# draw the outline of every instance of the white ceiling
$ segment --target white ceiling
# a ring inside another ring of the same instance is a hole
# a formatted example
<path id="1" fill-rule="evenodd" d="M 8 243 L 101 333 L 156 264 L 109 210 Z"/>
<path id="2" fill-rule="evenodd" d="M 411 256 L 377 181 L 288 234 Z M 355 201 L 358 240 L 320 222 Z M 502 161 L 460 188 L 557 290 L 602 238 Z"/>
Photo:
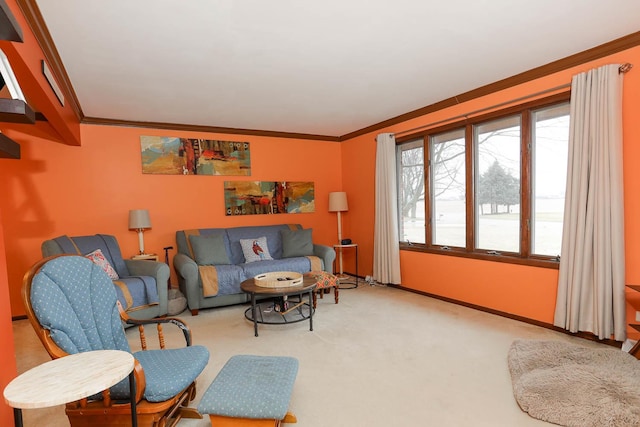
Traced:
<path id="1" fill-rule="evenodd" d="M 36 0 L 68 74 L 85 116 L 130 121 L 145 121 L 340 136 L 602 44 L 640 30 L 640 0 L 446 0 L 315 0 L 120 0 L 98 1 L 76 0 Z"/>

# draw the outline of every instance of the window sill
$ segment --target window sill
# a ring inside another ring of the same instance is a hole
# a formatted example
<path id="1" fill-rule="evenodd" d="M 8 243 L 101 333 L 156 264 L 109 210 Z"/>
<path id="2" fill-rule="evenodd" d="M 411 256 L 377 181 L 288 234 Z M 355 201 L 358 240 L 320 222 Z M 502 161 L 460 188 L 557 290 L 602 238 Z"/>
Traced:
<path id="1" fill-rule="evenodd" d="M 485 252 L 468 252 L 461 249 L 443 249 L 439 247 L 427 247 L 425 244 L 400 242 L 400 250 L 403 250 L 458 257 L 476 259 L 488 261 L 532 266 L 544 268 L 559 269 L 559 261 L 551 258 L 541 257 L 524 258 L 516 255 L 494 254 L 489 254 Z"/>

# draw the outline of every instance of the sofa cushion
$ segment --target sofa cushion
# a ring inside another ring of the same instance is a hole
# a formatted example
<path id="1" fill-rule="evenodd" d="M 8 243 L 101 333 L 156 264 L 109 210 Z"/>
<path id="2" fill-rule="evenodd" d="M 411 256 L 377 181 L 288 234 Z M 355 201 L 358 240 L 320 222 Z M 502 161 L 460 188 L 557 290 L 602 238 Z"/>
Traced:
<path id="1" fill-rule="evenodd" d="M 91 260 L 94 264 L 98 265 L 101 269 L 105 271 L 109 277 L 113 280 L 118 280 L 119 276 L 118 274 L 111 265 L 105 257 L 103 253 L 100 249 L 97 249 L 84 256 Z"/>
<path id="2" fill-rule="evenodd" d="M 223 234 L 214 234 L 212 235 L 190 235 L 189 238 L 197 264 L 202 265 L 223 265 L 230 264 L 230 262 L 225 246 Z"/>
<path id="3" fill-rule="evenodd" d="M 303 256 L 310 256 L 314 254 L 313 250 L 312 233 L 312 229 L 303 229 L 301 230 L 281 230 L 283 253 L 282 257 L 285 258 Z"/>
<path id="4" fill-rule="evenodd" d="M 294 257 L 292 258 L 284 258 L 276 260 L 268 260 L 243 264 L 242 267 L 246 279 L 255 277 L 257 275 L 270 272 L 284 271 L 297 272 L 302 274 L 311 270 L 311 263 L 309 259 L 305 257 Z"/>
<path id="5" fill-rule="evenodd" d="M 240 239 L 240 243 L 244 256 L 246 264 L 247 263 L 265 260 L 273 260 L 272 256 L 270 255 L 266 237 L 262 236 L 257 238 L 247 239 Z"/>
<path id="6" fill-rule="evenodd" d="M 282 238 L 280 232 L 283 229 L 287 229 L 292 228 L 288 225 L 279 224 L 281 225 L 252 226 L 236 227 L 226 228 L 226 234 L 229 238 L 230 248 L 230 259 L 232 264 L 241 264 L 245 263 L 245 259 L 240 242 L 241 239 L 254 239 L 257 237 L 265 236 L 267 240 L 267 244 L 271 257 L 275 259 L 282 259 Z"/>
<path id="7" fill-rule="evenodd" d="M 230 264 L 228 265 L 218 265 L 214 267 L 217 273 L 218 287 L 218 291 L 217 296 L 238 294 L 242 293 L 240 286 L 241 282 L 247 278 L 242 267 L 245 264 L 237 265 Z"/>

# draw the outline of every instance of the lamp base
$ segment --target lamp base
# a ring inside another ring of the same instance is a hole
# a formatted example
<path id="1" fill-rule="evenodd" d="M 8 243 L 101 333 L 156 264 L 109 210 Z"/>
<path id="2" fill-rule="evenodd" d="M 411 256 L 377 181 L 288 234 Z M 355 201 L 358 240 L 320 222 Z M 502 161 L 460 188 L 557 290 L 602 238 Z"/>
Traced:
<path id="1" fill-rule="evenodd" d="M 145 255 L 144 248 L 143 229 L 138 229 L 139 248 L 139 254 L 141 255 Z"/>

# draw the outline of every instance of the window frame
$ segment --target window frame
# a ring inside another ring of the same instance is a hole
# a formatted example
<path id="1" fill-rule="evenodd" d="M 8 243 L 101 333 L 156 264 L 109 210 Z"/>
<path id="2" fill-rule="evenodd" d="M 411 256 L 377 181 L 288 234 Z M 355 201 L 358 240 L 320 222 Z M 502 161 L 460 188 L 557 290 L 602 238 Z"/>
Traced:
<path id="1" fill-rule="evenodd" d="M 560 259 L 556 256 L 531 254 L 532 190 L 532 122 L 532 111 L 565 103 L 570 102 L 570 89 L 557 94 L 495 111 L 409 134 L 396 138 L 396 145 L 402 145 L 422 138 L 425 170 L 424 175 L 425 195 L 424 199 L 425 223 L 425 243 L 407 242 L 399 241 L 400 249 L 405 250 L 477 259 L 558 269 Z M 473 135 L 475 125 L 514 115 L 521 115 L 521 140 L 520 161 L 521 165 L 520 216 L 520 233 L 519 252 L 500 252 L 475 248 L 476 234 L 475 178 L 476 174 L 476 154 Z M 432 193 L 431 149 L 430 136 L 452 131 L 457 129 L 464 129 L 465 141 L 465 164 L 466 244 L 465 248 L 433 244 Z"/>

